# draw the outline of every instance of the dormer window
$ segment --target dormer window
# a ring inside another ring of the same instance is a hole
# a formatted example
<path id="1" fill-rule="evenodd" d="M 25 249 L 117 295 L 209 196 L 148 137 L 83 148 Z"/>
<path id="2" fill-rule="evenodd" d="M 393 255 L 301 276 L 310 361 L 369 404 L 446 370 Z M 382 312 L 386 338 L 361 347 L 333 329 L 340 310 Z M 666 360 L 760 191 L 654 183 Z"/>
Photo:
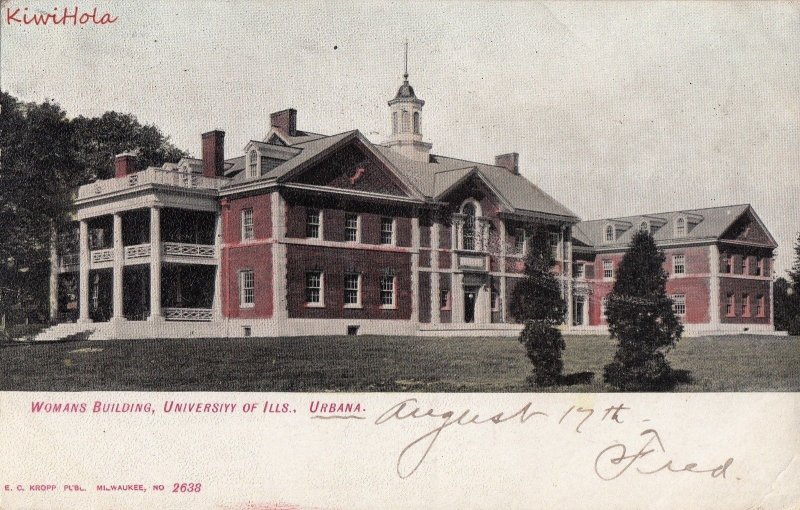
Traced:
<path id="1" fill-rule="evenodd" d="M 685 237 L 687 233 L 687 229 L 686 218 L 680 217 L 676 220 L 675 229 L 675 237 Z"/>
<path id="2" fill-rule="evenodd" d="M 605 242 L 613 242 L 615 239 L 615 231 L 613 226 L 608 224 L 605 228 L 605 237 L 604 235 Z"/>
<path id="3" fill-rule="evenodd" d="M 258 176 L 258 152 L 254 149 L 250 151 L 248 156 L 247 177 L 254 177 Z"/>
<path id="4" fill-rule="evenodd" d="M 650 227 L 649 222 L 645 221 L 642 221 L 639 226 L 639 231 L 642 232 L 650 232 Z"/>

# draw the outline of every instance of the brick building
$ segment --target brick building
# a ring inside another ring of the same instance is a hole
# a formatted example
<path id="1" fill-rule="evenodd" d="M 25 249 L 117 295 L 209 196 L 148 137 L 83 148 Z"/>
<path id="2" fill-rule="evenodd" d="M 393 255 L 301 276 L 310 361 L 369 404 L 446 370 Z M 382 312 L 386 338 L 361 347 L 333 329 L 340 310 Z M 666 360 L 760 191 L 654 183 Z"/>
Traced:
<path id="1" fill-rule="evenodd" d="M 55 338 L 83 330 L 94 330 L 96 337 L 300 335 L 310 334 L 509 335 L 521 328 L 508 312 L 511 292 L 521 277 L 530 230 L 547 229 L 569 312 L 565 327 L 578 332 L 603 329 L 602 301 L 612 285 L 615 269 L 635 229 L 648 228 L 668 256 L 669 290 L 689 331 L 772 331 L 772 254 L 776 244 L 750 206 L 736 206 L 582 222 L 570 210 L 520 175 L 517 153 L 498 155 L 492 165 L 435 155 L 421 133 L 424 101 L 417 97 L 406 76 L 395 97 L 388 104 L 392 135 L 383 145 L 370 142 L 357 129 L 330 136 L 300 130 L 293 108 L 272 114 L 266 137 L 248 142 L 239 156 L 226 160 L 223 131 L 202 134 L 202 159 L 186 159 L 156 168 L 138 169 L 133 154 L 118 155 L 115 177 L 79 188 L 75 232 L 63 233 L 52 255 L 51 311 L 67 321 L 43 333 L 42 338 Z"/>

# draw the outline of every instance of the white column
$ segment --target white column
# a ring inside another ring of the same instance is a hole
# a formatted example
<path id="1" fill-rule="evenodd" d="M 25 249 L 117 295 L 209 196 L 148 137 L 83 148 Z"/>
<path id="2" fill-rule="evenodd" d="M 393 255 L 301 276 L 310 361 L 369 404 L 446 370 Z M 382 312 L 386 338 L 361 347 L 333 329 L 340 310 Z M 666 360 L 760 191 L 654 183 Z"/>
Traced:
<path id="1" fill-rule="evenodd" d="M 59 272 L 58 263 L 57 240 L 58 242 L 57 233 L 55 227 L 51 224 L 50 241 L 50 265 L 49 288 L 49 309 L 50 319 L 54 322 L 58 316 L 58 278 Z"/>
<path id="2" fill-rule="evenodd" d="M 713 244 L 709 246 L 709 315 L 710 325 L 713 329 L 719 327 L 721 322 L 720 313 L 720 277 L 719 272 L 720 262 L 719 249 L 717 245 Z"/>
<path id="3" fill-rule="evenodd" d="M 150 209 L 150 238 L 151 252 L 150 275 L 150 321 L 162 320 L 161 297 L 161 243 L 160 220 L 160 208 L 155 206 Z"/>
<path id="4" fill-rule="evenodd" d="M 451 280 L 451 315 L 453 323 L 463 323 L 465 319 L 464 312 L 464 298 L 463 277 L 463 273 L 457 273 L 453 272 Z"/>
<path id="5" fill-rule="evenodd" d="M 214 241 L 214 250 L 217 263 L 215 273 L 214 291 L 212 305 L 212 316 L 215 321 L 222 319 L 221 293 L 222 259 L 222 211 L 220 208 L 216 214 Z"/>
<path id="6" fill-rule="evenodd" d="M 411 322 L 417 324 L 419 321 L 419 259 L 420 241 L 419 222 L 418 211 L 414 211 L 415 216 L 411 220 L 411 246 L 412 244 L 411 258 Z"/>
<path id="7" fill-rule="evenodd" d="M 123 307 L 123 274 L 124 254 L 122 234 L 122 217 L 120 213 L 114 213 L 113 218 L 113 289 L 112 295 L 113 297 L 113 307 L 112 320 L 118 321 L 124 320 Z"/>
<path id="8" fill-rule="evenodd" d="M 507 322 L 507 301 L 506 297 L 507 285 L 506 269 L 507 241 L 507 228 L 505 220 L 501 220 L 500 227 L 500 255 L 499 270 L 502 275 L 500 278 L 500 293 L 499 300 L 500 298 L 501 321 L 503 323 Z"/>
<path id="9" fill-rule="evenodd" d="M 566 286 L 566 293 L 565 297 L 567 305 L 567 310 L 566 323 L 567 329 L 571 328 L 573 324 L 574 309 L 573 296 L 572 263 L 571 227 L 562 227 L 561 232 L 561 240 L 560 251 L 563 261 L 562 270 L 564 279 Z"/>
<path id="10" fill-rule="evenodd" d="M 440 299 L 440 282 L 439 261 L 439 253 L 440 231 L 439 224 L 434 217 L 431 225 L 430 244 L 431 242 L 430 260 L 431 274 L 430 272 L 431 282 L 431 324 L 438 324 L 441 322 Z"/>
<path id="11" fill-rule="evenodd" d="M 271 193 L 271 204 L 272 236 L 274 240 L 272 258 L 273 290 L 273 318 L 278 319 L 288 319 L 287 287 L 288 283 L 287 275 L 288 251 L 285 243 L 286 225 L 286 206 L 285 201 L 279 191 Z"/>
<path id="12" fill-rule="evenodd" d="M 90 260 L 88 230 L 88 224 L 86 220 L 81 220 L 79 224 L 79 248 L 80 252 L 79 259 L 79 317 L 78 322 L 91 322 L 89 315 L 89 280 Z"/>

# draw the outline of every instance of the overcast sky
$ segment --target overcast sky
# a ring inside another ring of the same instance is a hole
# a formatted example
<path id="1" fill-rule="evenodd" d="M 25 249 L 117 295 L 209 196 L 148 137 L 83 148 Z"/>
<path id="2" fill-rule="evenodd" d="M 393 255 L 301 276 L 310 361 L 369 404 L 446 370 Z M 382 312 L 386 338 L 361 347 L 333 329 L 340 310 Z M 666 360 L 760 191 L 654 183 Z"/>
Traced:
<path id="1" fill-rule="evenodd" d="M 504 152 L 519 151 L 522 173 L 585 219 L 750 202 L 779 242 L 778 270 L 790 267 L 792 246 L 800 226 L 800 4 L 682 3 L 544 3 L 349 3 L 143 2 L 66 2 L 86 10 L 109 11 L 120 19 L 110 26 L 54 27 L 6 25 L 6 8 L 19 6 L 50 13 L 57 2 L 3 2 L 0 52 L 3 89 L 26 101 L 54 99 L 71 115 L 96 115 L 108 110 L 134 113 L 142 122 L 156 124 L 178 146 L 199 156 L 200 133 L 215 128 L 226 130 L 226 157 L 237 156 L 249 139 L 261 139 L 269 128 L 269 112 L 296 107 L 301 129 L 330 134 L 358 128 L 374 142 L 384 141 L 389 127 L 387 102 L 402 82 L 403 42 L 408 37 L 410 82 L 425 103 L 422 121 L 423 133 L 435 153 L 486 162 Z"/>

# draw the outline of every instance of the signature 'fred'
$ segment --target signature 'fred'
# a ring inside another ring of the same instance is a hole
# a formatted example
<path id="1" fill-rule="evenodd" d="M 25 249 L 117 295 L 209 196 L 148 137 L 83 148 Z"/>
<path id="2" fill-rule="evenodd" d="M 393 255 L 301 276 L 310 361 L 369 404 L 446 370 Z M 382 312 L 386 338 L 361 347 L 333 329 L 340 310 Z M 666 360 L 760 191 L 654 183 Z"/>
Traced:
<path id="1" fill-rule="evenodd" d="M 647 440 L 637 453 L 628 454 L 628 447 L 623 444 L 614 444 L 601 451 L 595 460 L 595 472 L 599 478 L 608 481 L 615 480 L 627 472 L 635 465 L 637 473 L 647 475 L 663 472 L 677 473 L 681 472 L 698 474 L 709 473 L 712 478 L 726 478 L 726 474 L 734 459 L 730 457 L 723 463 L 714 467 L 702 469 L 694 462 L 688 463 L 681 467 L 674 465 L 672 459 L 665 460 L 663 454 L 667 452 L 657 431 L 653 429 L 647 429 L 639 435 Z"/>

